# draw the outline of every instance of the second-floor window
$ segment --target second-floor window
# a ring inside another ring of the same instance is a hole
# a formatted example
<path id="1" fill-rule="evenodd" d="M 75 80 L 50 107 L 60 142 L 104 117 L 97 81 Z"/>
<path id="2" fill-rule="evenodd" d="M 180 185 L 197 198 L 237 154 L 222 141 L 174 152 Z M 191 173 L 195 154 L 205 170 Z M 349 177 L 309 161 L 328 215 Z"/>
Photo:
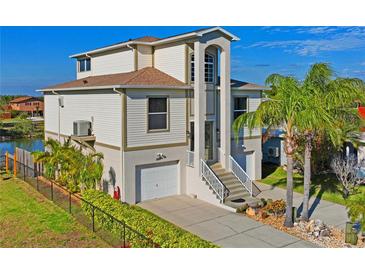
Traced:
<path id="1" fill-rule="evenodd" d="M 151 97 L 149 98 L 148 99 L 148 131 L 168 130 L 168 98 L 166 97 Z"/>
<path id="2" fill-rule="evenodd" d="M 91 62 L 90 58 L 85 58 L 87 59 L 82 59 L 78 61 L 79 65 L 78 64 L 79 68 L 79 72 L 90 71 L 91 69 Z"/>
<path id="3" fill-rule="evenodd" d="M 233 115 L 234 119 L 235 119 L 241 115 L 247 112 L 247 98 L 245 97 L 234 97 L 234 102 Z"/>
<path id="4" fill-rule="evenodd" d="M 212 83 L 214 80 L 214 56 L 209 54 L 205 54 L 205 65 L 204 63 L 205 69 L 205 82 Z M 194 54 L 192 54 L 191 57 L 191 81 L 194 81 L 195 77 L 195 69 Z"/>

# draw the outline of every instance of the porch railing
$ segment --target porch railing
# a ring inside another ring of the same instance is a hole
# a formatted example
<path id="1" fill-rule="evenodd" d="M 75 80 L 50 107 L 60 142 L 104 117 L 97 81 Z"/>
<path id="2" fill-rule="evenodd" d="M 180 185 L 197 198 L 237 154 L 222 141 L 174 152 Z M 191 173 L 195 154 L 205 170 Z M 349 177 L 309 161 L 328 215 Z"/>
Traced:
<path id="1" fill-rule="evenodd" d="M 229 191 L 226 187 L 220 180 L 206 163 L 204 160 L 201 160 L 201 173 L 204 180 L 208 183 L 219 198 L 221 203 L 223 203 L 225 199 L 225 198 L 229 196 Z"/>
<path id="2" fill-rule="evenodd" d="M 253 182 L 251 178 L 249 176 L 243 169 L 234 159 L 230 154 L 229 159 L 230 165 L 230 169 L 235 176 L 247 191 L 250 193 L 251 197 L 253 196 Z"/>
<path id="3" fill-rule="evenodd" d="M 186 165 L 192 167 L 194 167 L 194 152 L 192 151 L 187 150 L 186 153 Z"/>

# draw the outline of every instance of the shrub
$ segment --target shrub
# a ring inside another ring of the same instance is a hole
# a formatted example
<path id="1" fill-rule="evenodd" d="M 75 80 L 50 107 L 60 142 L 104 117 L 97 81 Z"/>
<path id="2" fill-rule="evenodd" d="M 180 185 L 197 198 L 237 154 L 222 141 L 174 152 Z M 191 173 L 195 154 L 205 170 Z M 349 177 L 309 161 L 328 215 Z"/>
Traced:
<path id="1" fill-rule="evenodd" d="M 204 240 L 162 219 L 150 212 L 141 208 L 138 206 L 123 204 L 116 200 L 106 193 L 96 190 L 86 190 L 83 194 L 83 198 L 112 216 L 117 219 L 124 222 L 129 226 L 140 233 L 148 237 L 156 244 L 161 247 L 165 247 L 172 248 L 172 247 L 187 248 L 197 247 L 201 248 L 205 247 L 206 248 L 216 247 L 214 244 Z M 116 233 L 120 233 L 120 226 L 118 226 L 109 218 L 103 214 L 98 214 L 96 210 L 95 217 L 95 222 L 99 225 L 108 230 Z M 141 242 L 137 239 L 133 238 L 128 243 L 133 247 L 146 247 L 146 243 Z M 82 207 L 88 216 L 91 216 L 91 208 L 87 203 L 83 203 Z"/>
<path id="2" fill-rule="evenodd" d="M 360 194 L 353 196 L 347 200 L 346 206 L 348 210 L 348 215 L 350 218 L 352 222 L 358 222 L 360 223 L 362 232 L 365 232 L 365 195 L 361 194 Z"/>
<path id="3" fill-rule="evenodd" d="M 276 216 L 279 216 L 284 214 L 286 209 L 286 204 L 284 200 L 280 199 L 281 200 L 276 200 L 272 202 L 267 204 L 265 208 L 264 208 L 268 213 L 273 214 Z"/>
<path id="4" fill-rule="evenodd" d="M 240 213 L 244 213 L 245 215 L 247 208 L 248 210 L 248 206 L 249 207 L 247 203 L 246 203 L 235 210 L 237 211 L 235 212 Z"/>

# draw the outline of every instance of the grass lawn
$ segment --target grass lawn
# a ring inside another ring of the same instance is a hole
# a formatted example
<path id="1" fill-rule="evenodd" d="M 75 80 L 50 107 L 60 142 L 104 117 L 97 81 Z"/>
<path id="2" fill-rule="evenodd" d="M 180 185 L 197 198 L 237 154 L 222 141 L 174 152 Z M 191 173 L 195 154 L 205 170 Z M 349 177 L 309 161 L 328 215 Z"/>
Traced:
<path id="1" fill-rule="evenodd" d="M 0 247 L 109 247 L 109 245 L 87 229 L 78 223 L 73 217 L 44 197 L 25 182 L 13 178 L 6 180 L 0 177 Z"/>
<path id="2" fill-rule="evenodd" d="M 317 175 L 312 178 L 310 195 L 322 199 L 343 205 L 345 204 L 345 200 L 342 196 L 340 189 L 340 184 L 334 175 Z M 286 171 L 281 167 L 277 167 L 269 165 L 263 165 L 263 178 L 261 181 L 262 183 L 282 188 L 286 188 Z M 303 176 L 299 174 L 295 173 L 294 176 L 294 191 L 299 193 L 303 193 Z M 365 186 L 362 186 L 359 190 L 360 194 L 362 192 L 365 196 Z"/>

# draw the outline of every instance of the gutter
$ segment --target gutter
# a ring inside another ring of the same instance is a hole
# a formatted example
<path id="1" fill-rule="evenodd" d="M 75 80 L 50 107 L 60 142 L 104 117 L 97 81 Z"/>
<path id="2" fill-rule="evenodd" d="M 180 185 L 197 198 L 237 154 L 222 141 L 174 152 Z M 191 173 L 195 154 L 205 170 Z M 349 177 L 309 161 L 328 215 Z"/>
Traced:
<path id="1" fill-rule="evenodd" d="M 43 89 L 39 89 L 35 91 L 44 92 L 52 92 L 52 93 L 56 91 L 74 91 L 78 90 L 79 91 L 86 90 L 91 90 L 112 89 L 123 89 L 178 89 L 180 90 L 193 89 L 193 87 L 188 85 L 184 86 L 172 86 L 152 85 L 112 85 L 108 86 L 102 86 L 82 87 L 61 88 Z"/>

